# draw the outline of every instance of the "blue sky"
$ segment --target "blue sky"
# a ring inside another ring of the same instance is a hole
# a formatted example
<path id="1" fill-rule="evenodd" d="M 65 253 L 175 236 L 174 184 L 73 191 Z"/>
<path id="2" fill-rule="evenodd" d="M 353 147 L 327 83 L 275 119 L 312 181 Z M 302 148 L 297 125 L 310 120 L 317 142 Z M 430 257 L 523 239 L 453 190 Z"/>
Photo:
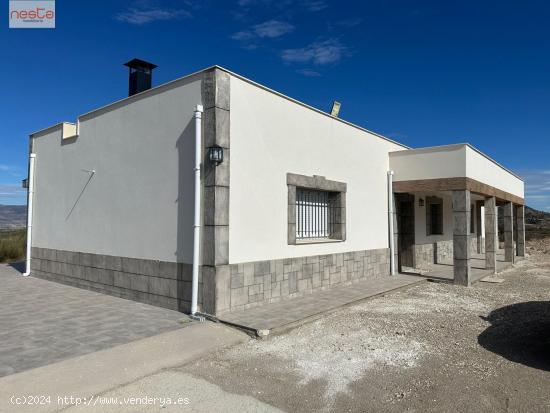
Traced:
<path id="1" fill-rule="evenodd" d="M 121 65 L 135 56 L 157 64 L 153 84 L 159 84 L 216 63 L 323 110 L 329 110 L 333 99 L 342 102 L 341 117 L 414 147 L 469 142 L 525 178 L 527 205 L 550 212 L 550 3 L 543 1 L 389 1 L 353 2 L 321 0 L 238 0 L 232 1 L 156 0 L 83 2 L 60 0 L 56 1 L 56 29 L 7 29 L 7 4 L 3 10 L 5 26 L 0 29 L 2 100 L 0 115 L 0 204 L 25 204 L 25 194 L 19 183 L 26 174 L 28 133 L 62 121 L 74 121 L 79 114 L 127 96 L 127 69 Z"/>

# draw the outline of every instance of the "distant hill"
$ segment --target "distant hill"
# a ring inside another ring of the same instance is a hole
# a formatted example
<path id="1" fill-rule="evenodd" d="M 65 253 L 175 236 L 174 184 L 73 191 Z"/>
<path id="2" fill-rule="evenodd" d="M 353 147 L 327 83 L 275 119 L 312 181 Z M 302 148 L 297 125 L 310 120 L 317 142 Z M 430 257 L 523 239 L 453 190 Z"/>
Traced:
<path id="1" fill-rule="evenodd" d="M 541 238 L 550 237 L 550 213 L 542 211 L 539 211 L 529 207 L 525 207 L 526 239 Z"/>
<path id="2" fill-rule="evenodd" d="M 13 229 L 24 228 L 26 225 L 26 219 L 27 209 L 26 205 L 0 205 L 0 230 Z"/>
<path id="3" fill-rule="evenodd" d="M 548 212 L 540 211 L 526 206 L 525 211 L 525 218 L 527 223 L 536 224 L 536 223 L 540 223 L 546 221 L 550 224 L 550 213 Z"/>

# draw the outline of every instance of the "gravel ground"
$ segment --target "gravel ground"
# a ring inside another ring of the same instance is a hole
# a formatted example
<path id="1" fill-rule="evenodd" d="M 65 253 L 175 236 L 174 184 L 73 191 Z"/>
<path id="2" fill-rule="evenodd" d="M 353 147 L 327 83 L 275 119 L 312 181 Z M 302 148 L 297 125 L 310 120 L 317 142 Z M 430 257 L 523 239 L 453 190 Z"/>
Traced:
<path id="1" fill-rule="evenodd" d="M 426 411 L 430 412 L 455 411 L 466 412 L 497 411 L 550 412 L 550 256 L 547 252 L 548 241 L 539 241 L 529 246 L 530 257 L 500 275 L 505 281 L 499 284 L 479 282 L 469 289 L 446 283 L 426 282 L 349 307 L 283 335 L 263 341 L 254 340 L 183 367 L 182 371 L 220 386 L 225 391 L 251 396 L 265 403 L 287 411 L 313 412 L 322 411 Z"/>

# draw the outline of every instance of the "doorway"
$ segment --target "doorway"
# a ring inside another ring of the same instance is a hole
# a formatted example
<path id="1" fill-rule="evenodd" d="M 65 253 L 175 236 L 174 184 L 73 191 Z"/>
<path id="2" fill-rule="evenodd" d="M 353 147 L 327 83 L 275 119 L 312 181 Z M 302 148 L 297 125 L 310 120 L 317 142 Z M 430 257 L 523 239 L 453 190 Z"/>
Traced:
<path id="1" fill-rule="evenodd" d="M 395 196 L 397 212 L 398 240 L 398 268 L 400 272 L 402 267 L 415 267 L 414 251 L 415 237 L 415 223 L 414 204 L 415 196 L 410 194 L 397 193 Z"/>

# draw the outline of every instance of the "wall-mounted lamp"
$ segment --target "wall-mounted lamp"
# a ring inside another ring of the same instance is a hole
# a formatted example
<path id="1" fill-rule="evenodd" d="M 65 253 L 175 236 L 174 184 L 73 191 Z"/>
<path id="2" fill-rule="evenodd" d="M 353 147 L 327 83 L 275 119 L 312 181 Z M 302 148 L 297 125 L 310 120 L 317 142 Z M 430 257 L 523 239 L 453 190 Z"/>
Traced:
<path id="1" fill-rule="evenodd" d="M 28 179 L 26 178 L 22 180 L 22 188 L 28 189 Z"/>
<path id="2" fill-rule="evenodd" d="M 424 206 L 424 200 L 423 198 L 419 198 L 419 206 L 422 207 Z"/>
<path id="3" fill-rule="evenodd" d="M 223 162 L 223 148 L 217 145 L 207 148 L 208 149 L 208 153 L 209 161 L 216 166 L 217 166 Z"/>

